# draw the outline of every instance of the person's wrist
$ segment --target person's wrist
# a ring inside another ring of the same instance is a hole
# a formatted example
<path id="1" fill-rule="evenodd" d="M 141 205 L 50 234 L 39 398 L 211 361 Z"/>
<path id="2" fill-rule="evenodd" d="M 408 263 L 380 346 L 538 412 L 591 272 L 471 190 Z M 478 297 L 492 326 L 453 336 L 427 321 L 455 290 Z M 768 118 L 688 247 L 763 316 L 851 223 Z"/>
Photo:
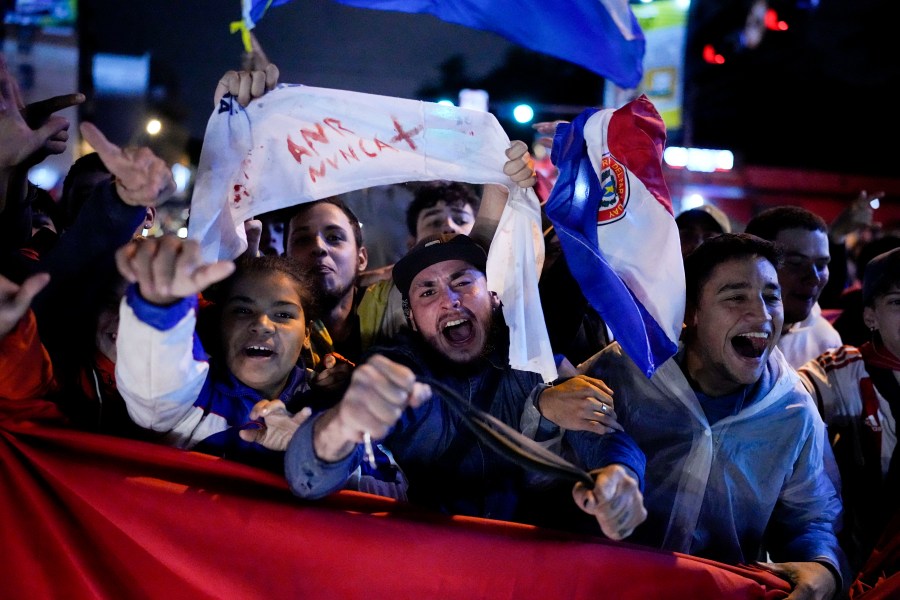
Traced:
<path id="1" fill-rule="evenodd" d="M 118 177 L 113 179 L 114 189 L 119 199 L 128 206 L 132 206 L 134 207 L 141 206 L 141 204 L 131 193 L 128 189 L 121 181 Z"/>
<path id="2" fill-rule="evenodd" d="M 147 303 L 160 307 L 168 307 L 182 300 L 183 298 L 176 296 L 146 292 L 138 284 L 138 295 Z"/>
<path id="3" fill-rule="evenodd" d="M 348 456 L 357 444 L 350 440 L 345 432 L 346 430 L 340 415 L 340 407 L 335 407 L 324 412 L 313 424 L 313 450 L 318 459 L 327 463 L 339 462 Z"/>

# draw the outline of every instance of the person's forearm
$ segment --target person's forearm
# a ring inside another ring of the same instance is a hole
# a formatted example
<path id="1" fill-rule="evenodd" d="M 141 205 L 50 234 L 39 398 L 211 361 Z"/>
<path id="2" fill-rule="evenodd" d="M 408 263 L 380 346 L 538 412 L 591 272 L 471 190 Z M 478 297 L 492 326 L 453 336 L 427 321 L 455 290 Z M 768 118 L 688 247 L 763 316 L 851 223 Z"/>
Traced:
<path id="1" fill-rule="evenodd" d="M 487 251 L 491 243 L 506 205 L 509 193 L 507 188 L 498 184 L 484 184 L 482 197 L 470 237 Z"/>
<path id="2" fill-rule="evenodd" d="M 171 431 L 180 427 L 191 412 L 209 372 L 209 364 L 204 353 L 194 342 L 196 318 L 196 298 L 190 298 L 170 307 L 157 307 L 142 299 L 134 286 L 128 289 L 120 314 L 117 343 L 118 355 L 116 366 L 116 376 L 118 387 L 130 416 L 140 426 L 157 431 Z M 189 437 L 196 423 L 188 427 L 182 427 L 180 431 Z"/>

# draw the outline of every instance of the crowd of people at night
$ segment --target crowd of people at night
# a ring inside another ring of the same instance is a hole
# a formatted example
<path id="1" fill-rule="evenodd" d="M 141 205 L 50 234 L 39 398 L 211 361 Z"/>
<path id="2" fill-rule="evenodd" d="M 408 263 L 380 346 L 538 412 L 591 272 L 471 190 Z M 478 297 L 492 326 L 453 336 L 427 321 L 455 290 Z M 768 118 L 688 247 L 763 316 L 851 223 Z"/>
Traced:
<path id="1" fill-rule="evenodd" d="M 510 367 L 509 334 L 500 299 L 487 277 L 487 256 L 509 192 L 504 186 L 440 181 L 417 185 L 406 215 L 409 251 L 394 264 L 371 270 L 363 226 L 346 201 L 334 196 L 259 215 L 245 223 L 249 248 L 235 260 L 203 261 L 199 242 L 174 235 L 144 236 L 159 208 L 176 190 L 170 166 L 148 148 L 119 148 L 91 123 L 81 123 L 81 135 L 95 151 L 73 162 L 57 199 L 27 181 L 28 169 L 67 147 L 70 123 L 54 113 L 85 101 L 81 93 L 27 105 L 5 63 L 0 64 L 0 396 L 9 401 L 53 400 L 73 427 L 201 452 L 283 473 L 295 495 L 312 500 L 346 489 L 387 496 L 449 514 L 514 521 L 602 536 L 733 564 L 758 563 L 792 583 L 792 598 L 843 598 L 900 505 L 900 473 L 894 412 L 900 397 L 900 236 L 877 228 L 865 192 L 831 223 L 799 205 L 770 208 L 754 216 L 739 234 L 727 214 L 709 205 L 676 215 L 683 253 L 686 310 L 678 351 L 647 378 L 580 292 L 550 226 L 545 233 L 547 253 L 539 284 L 559 379 L 546 383 L 539 374 Z M 451 408 L 459 404 L 477 409 L 589 473 L 591 482 L 564 483 L 492 451 Z M 279 71 L 273 64 L 259 71 L 228 71 L 217 84 L 215 102 L 228 93 L 245 107 L 277 86 Z M 505 174 L 520 188 L 541 187 L 528 144 L 514 140 L 506 152 Z"/>

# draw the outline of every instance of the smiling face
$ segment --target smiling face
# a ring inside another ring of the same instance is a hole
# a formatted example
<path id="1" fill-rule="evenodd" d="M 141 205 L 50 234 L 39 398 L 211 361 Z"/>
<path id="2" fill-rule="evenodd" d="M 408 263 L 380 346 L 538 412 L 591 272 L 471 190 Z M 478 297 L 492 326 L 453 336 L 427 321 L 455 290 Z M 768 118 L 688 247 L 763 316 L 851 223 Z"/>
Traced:
<path id="1" fill-rule="evenodd" d="M 409 299 L 412 328 L 420 333 L 430 346 L 454 363 L 463 364 L 469 363 L 483 355 L 487 347 L 491 330 L 493 309 L 499 305 L 499 301 L 488 290 L 484 274 L 468 263 L 460 260 L 448 260 L 431 265 L 418 273 L 412 281 L 409 291 Z"/>
<path id="2" fill-rule="evenodd" d="M 801 228 L 793 228 L 780 231 L 773 240 L 783 252 L 784 258 L 783 266 L 778 270 L 779 279 L 782 289 L 785 322 L 788 326 L 803 320 L 808 316 L 828 280 L 829 274 L 828 266 L 830 259 L 827 234 L 823 231 L 812 231 Z"/>
<path id="3" fill-rule="evenodd" d="M 308 338 L 305 315 L 296 282 L 286 274 L 275 271 L 247 273 L 235 279 L 223 303 L 222 330 L 226 364 L 229 369 L 241 382 L 259 392 L 268 399 L 276 398 L 282 392 Z"/>
<path id="4" fill-rule="evenodd" d="M 689 317 L 690 334 L 686 343 L 686 366 L 689 375 L 705 395 L 720 396 L 736 392 L 740 386 L 755 383 L 761 376 L 767 360 L 779 337 L 784 320 L 777 273 L 773 265 L 766 259 L 754 256 L 728 260 L 716 266 L 700 290 L 696 306 Z"/>
<path id="5" fill-rule="evenodd" d="M 469 235 L 474 225 L 474 213 L 471 205 L 460 201 L 448 204 L 446 201 L 440 200 L 433 206 L 424 209 L 419 213 L 416 223 L 416 241 L 420 240 L 429 235 L 445 233 L 459 233 Z"/>
<path id="6" fill-rule="evenodd" d="M 872 302 L 872 306 L 864 307 L 864 322 L 868 327 L 877 329 L 880 336 L 887 349 L 896 357 L 900 357 L 900 285 L 894 284 L 886 293 L 876 296 Z"/>
<path id="7" fill-rule="evenodd" d="M 357 245 L 352 226 L 347 216 L 338 206 L 325 202 L 319 202 L 294 217 L 290 222 L 287 255 L 301 263 L 302 267 L 310 272 L 314 285 L 326 301 L 338 302 L 352 292 L 357 278 L 367 265 L 367 250 Z"/>

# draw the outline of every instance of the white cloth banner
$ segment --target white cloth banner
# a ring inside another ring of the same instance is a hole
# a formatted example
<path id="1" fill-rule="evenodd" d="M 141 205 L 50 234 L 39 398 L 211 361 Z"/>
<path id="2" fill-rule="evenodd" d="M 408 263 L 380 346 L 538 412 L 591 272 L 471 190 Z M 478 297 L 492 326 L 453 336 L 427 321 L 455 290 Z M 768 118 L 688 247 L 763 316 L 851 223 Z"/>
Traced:
<path id="1" fill-rule="evenodd" d="M 487 274 L 490 287 L 499 293 L 510 330 L 510 363 L 514 368 L 539 372 L 547 382 L 557 377 L 538 295 L 537 280 L 544 260 L 539 202 L 533 192 L 516 187 L 502 171 L 510 141 L 493 114 L 424 102 L 347 91 L 283 84 L 243 109 L 232 96 L 224 98 L 214 111 L 207 125 L 190 212 L 189 237 L 200 242 L 204 260 L 234 259 L 248 247 L 242 222 L 259 214 L 368 187 L 412 181 L 449 180 L 480 184 L 499 183 L 510 188 L 510 197 L 489 252 Z"/>

